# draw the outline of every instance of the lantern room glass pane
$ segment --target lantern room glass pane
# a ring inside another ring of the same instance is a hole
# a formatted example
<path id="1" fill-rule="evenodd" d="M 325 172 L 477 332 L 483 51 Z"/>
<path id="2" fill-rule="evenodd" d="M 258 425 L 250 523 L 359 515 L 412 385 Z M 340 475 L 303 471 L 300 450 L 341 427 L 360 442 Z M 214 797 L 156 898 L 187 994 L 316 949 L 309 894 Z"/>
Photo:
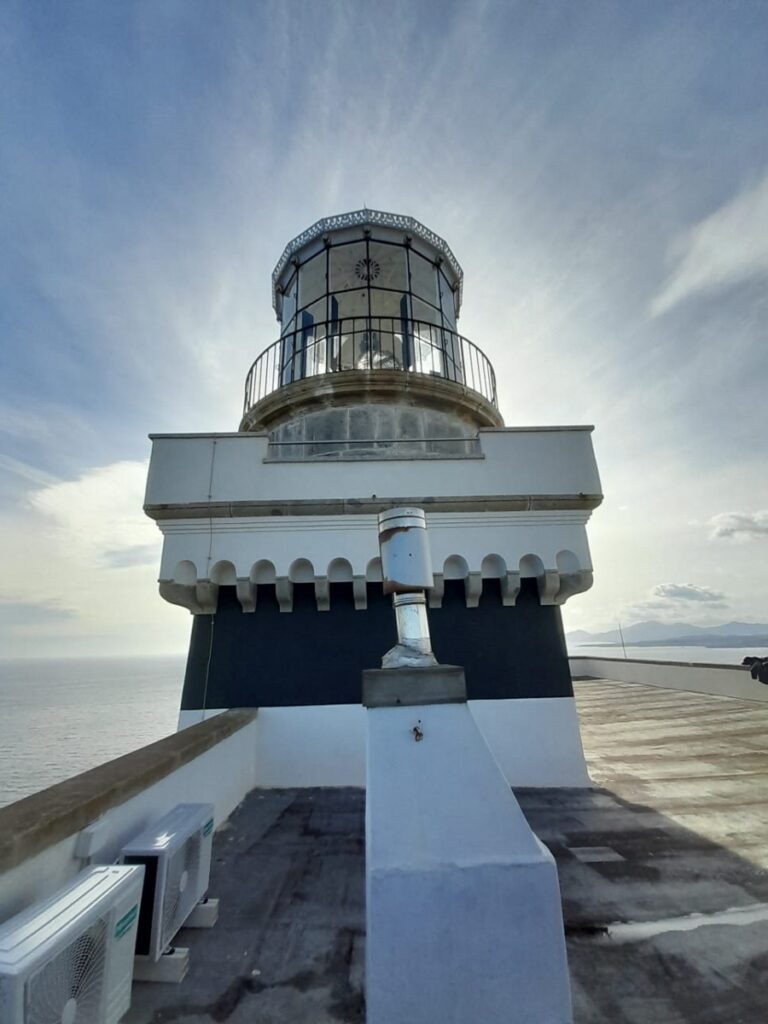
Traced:
<path id="1" fill-rule="evenodd" d="M 379 289 L 371 288 L 371 316 L 376 317 L 395 318 L 400 319 L 402 314 L 402 304 L 403 294 L 392 291 L 386 291 Z"/>
<path id="2" fill-rule="evenodd" d="M 330 251 L 330 257 L 329 290 L 334 293 L 356 288 L 366 287 L 368 282 L 368 266 L 366 262 L 366 244 L 362 242 L 333 247 Z"/>
<path id="3" fill-rule="evenodd" d="M 439 271 L 439 282 L 442 310 L 446 324 L 455 328 L 454 295 L 443 272 Z"/>
<path id="4" fill-rule="evenodd" d="M 311 324 L 314 331 L 314 326 L 321 323 L 326 320 L 326 301 L 324 296 L 321 300 L 315 303 L 301 313 L 298 319 L 299 323 Z"/>
<path id="5" fill-rule="evenodd" d="M 293 318 L 296 311 L 296 299 L 297 275 L 294 274 L 283 295 L 282 308 L 282 325 L 284 330 L 288 328 Z"/>
<path id="6" fill-rule="evenodd" d="M 414 370 L 419 373 L 430 374 L 445 376 L 445 363 L 443 347 L 443 332 L 440 327 L 422 323 L 415 325 L 412 339 Z"/>
<path id="7" fill-rule="evenodd" d="M 305 330 L 303 342 L 306 354 L 305 363 L 305 376 L 309 376 L 321 374 L 328 372 L 328 349 L 326 335 L 326 324 L 322 322 L 315 322 L 309 329 Z"/>
<path id="8" fill-rule="evenodd" d="M 411 281 L 411 291 L 418 297 L 435 306 L 439 306 L 439 297 L 437 287 L 437 270 L 433 264 L 412 251 L 410 255 Z"/>
<path id="9" fill-rule="evenodd" d="M 333 296 L 337 305 L 334 309 L 338 308 L 338 319 L 345 320 L 351 318 L 368 317 L 368 291 L 366 289 L 359 291 L 349 291 Z"/>
<path id="10" fill-rule="evenodd" d="M 302 265 L 299 271 L 299 308 L 304 308 L 326 293 L 326 255 L 324 251 Z"/>
<path id="11" fill-rule="evenodd" d="M 440 310 L 428 305 L 414 296 L 412 300 L 413 316 L 414 320 L 421 321 L 438 325 L 442 325 L 442 320 Z"/>
<path id="12" fill-rule="evenodd" d="M 392 289 L 401 293 L 407 291 L 408 287 L 406 252 L 405 246 L 400 246 L 372 241 L 369 244 L 369 263 L 366 268 L 369 278 L 369 283 L 372 288 Z"/>

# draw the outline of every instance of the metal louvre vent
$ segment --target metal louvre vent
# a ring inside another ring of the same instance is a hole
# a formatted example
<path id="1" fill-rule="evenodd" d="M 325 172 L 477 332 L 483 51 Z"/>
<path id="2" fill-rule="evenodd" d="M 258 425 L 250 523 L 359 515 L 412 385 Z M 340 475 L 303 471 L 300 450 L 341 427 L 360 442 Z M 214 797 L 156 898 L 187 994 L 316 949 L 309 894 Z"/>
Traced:
<path id="1" fill-rule="evenodd" d="M 29 976 L 25 986 L 25 1024 L 103 1024 L 102 1000 L 105 977 L 107 930 L 107 921 L 103 917 L 77 937 L 71 944 Z"/>
<path id="2" fill-rule="evenodd" d="M 378 278 L 381 272 L 381 266 L 377 260 L 368 258 L 364 258 L 358 260 L 355 264 L 354 270 L 356 275 L 361 281 L 370 282 Z"/>
<path id="3" fill-rule="evenodd" d="M 197 887 L 201 857 L 201 837 L 198 831 L 188 838 L 184 845 L 173 855 L 168 864 L 162 911 L 162 942 L 164 947 L 169 944 L 201 896 L 197 891 Z"/>

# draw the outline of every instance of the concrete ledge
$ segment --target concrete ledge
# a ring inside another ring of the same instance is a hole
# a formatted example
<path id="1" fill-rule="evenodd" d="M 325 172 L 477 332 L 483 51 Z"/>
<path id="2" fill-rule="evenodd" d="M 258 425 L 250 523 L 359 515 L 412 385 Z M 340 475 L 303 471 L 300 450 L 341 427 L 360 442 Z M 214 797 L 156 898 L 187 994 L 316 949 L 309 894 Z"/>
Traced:
<path id="1" fill-rule="evenodd" d="M 369 669 L 363 671 L 363 706 L 370 708 L 456 703 L 465 703 L 467 699 L 464 669 L 458 666 L 437 665 L 419 668 L 385 669 Z"/>
<path id="2" fill-rule="evenodd" d="M 722 663 L 701 662 L 679 661 L 659 659 L 653 659 L 614 657 L 598 655 L 569 655 L 568 660 L 572 663 L 597 662 L 606 662 L 624 665 L 638 665 L 642 666 L 655 665 L 678 667 L 716 669 L 722 671 L 749 673 L 749 667 Z"/>
<path id="3" fill-rule="evenodd" d="M 573 678 L 601 679 L 619 682 L 637 683 L 665 689 L 689 691 L 761 703 L 768 703 L 768 687 L 752 679 L 748 668 L 736 665 L 639 659 L 607 658 L 596 656 L 569 656 L 569 662 Z"/>
<path id="4" fill-rule="evenodd" d="M 55 785 L 0 809 L 0 875 L 8 871 L 56 843 L 77 833 L 113 807 L 123 803 L 223 741 L 253 721 L 258 711 L 251 709 L 231 710 Z"/>

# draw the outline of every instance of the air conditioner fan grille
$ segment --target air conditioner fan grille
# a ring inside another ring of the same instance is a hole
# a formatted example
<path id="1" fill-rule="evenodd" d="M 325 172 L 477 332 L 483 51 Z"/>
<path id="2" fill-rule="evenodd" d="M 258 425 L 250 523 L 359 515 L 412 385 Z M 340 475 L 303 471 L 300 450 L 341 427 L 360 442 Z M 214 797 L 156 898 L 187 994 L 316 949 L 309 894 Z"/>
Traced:
<path id="1" fill-rule="evenodd" d="M 107 921 L 103 917 L 93 924 L 53 958 L 42 965 L 27 978 L 25 988 L 25 1024 L 102 1024 L 102 996 L 105 978 L 107 933 Z"/>

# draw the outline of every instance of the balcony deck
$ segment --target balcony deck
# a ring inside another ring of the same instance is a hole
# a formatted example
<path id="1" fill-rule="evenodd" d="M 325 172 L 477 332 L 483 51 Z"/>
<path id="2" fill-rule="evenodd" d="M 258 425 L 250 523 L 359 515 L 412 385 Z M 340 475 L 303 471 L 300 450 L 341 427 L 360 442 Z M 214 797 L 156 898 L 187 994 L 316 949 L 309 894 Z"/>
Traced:
<path id="1" fill-rule="evenodd" d="M 768 705 L 635 684 L 594 681 L 574 684 L 594 790 L 523 790 L 516 793 L 532 826 L 555 855 L 559 868 L 577 1024 L 763 1024 L 768 1018 L 768 813 Z M 210 893 L 221 899 L 222 919 L 212 931 L 182 932 L 177 942 L 191 948 L 190 976 L 179 986 L 137 984 L 125 1024 L 204 1023 L 317 1024 L 364 1022 L 363 981 L 364 925 L 364 794 L 358 790 L 254 790 L 216 836 Z"/>

